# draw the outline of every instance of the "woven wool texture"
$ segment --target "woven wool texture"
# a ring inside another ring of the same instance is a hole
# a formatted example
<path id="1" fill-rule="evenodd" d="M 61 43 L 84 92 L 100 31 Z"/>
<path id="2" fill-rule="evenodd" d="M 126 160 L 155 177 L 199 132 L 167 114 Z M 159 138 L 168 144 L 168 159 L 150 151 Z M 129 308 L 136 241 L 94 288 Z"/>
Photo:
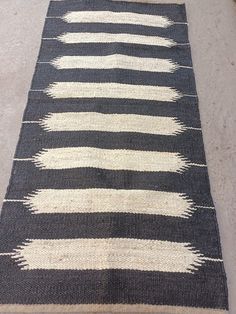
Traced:
<path id="1" fill-rule="evenodd" d="M 185 5 L 169 4 L 146 4 L 105 0 L 67 0 L 63 1 L 51 1 L 43 33 L 42 43 L 23 121 L 20 138 L 15 155 L 11 179 L 3 205 L 0 228 L 0 264 L 1 274 L 0 297 L 0 311 L 104 313 L 149 313 L 222 314 L 228 311 L 226 280 L 222 258 L 215 208 L 211 197 L 198 108 L 198 101 L 192 65 L 185 9 Z"/>

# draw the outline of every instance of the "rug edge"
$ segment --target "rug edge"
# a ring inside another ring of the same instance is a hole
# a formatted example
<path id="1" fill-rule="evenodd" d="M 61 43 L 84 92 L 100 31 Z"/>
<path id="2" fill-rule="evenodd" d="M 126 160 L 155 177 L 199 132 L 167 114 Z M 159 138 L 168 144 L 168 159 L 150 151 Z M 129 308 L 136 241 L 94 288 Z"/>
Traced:
<path id="1" fill-rule="evenodd" d="M 177 306 L 163 305 L 129 304 L 36 304 L 32 305 L 16 304 L 0 304 L 0 313 L 21 313 L 19 312 L 28 313 L 36 313 L 40 312 L 49 313 L 94 313 L 98 314 L 113 313 L 119 314 L 120 313 L 149 313 L 172 314 L 225 314 L 230 313 L 226 310 L 222 309 L 199 308 L 193 307 Z"/>

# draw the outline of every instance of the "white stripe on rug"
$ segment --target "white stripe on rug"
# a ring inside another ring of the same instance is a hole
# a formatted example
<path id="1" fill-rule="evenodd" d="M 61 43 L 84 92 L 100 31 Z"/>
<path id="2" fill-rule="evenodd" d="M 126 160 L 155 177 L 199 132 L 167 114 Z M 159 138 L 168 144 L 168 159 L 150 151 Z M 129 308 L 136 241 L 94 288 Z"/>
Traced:
<path id="1" fill-rule="evenodd" d="M 101 33 L 83 32 L 75 33 L 71 32 L 67 32 L 58 36 L 57 39 L 62 42 L 66 44 L 94 43 L 115 43 L 117 42 L 129 44 L 149 45 L 158 46 L 171 47 L 176 45 L 175 41 L 171 39 L 157 36 L 150 36 L 133 34 L 123 33 Z"/>
<path id="2" fill-rule="evenodd" d="M 67 169 L 87 167 L 96 168 L 100 168 L 112 170 L 122 170 L 145 171 L 159 171 L 180 173 L 192 166 L 190 163 L 185 157 L 178 153 L 168 152 L 144 151 L 120 149 L 107 149 L 91 147 L 65 147 L 63 148 L 56 148 L 44 149 L 30 159 L 26 159 L 25 161 L 32 160 L 37 167 L 44 169 Z"/>
<path id="3" fill-rule="evenodd" d="M 194 202 L 183 193 L 174 193 L 162 191 L 140 190 L 113 189 L 91 188 L 89 189 L 41 189 L 29 194 L 29 195 L 22 200 L 23 204 L 29 208 L 33 214 L 52 213 L 104 213 L 110 213 L 108 212 L 119 213 L 148 214 L 170 216 L 183 218 L 187 218 L 191 216 L 193 211 L 197 209 L 194 205 Z"/>
<path id="4" fill-rule="evenodd" d="M 14 259 L 23 270 L 41 269 L 76 270 L 91 270 L 114 269 L 130 269 L 144 271 L 178 272 L 183 273 L 194 273 L 207 259 L 198 251 L 193 249 L 190 243 L 182 243 L 165 241 L 122 238 L 81 238 L 77 239 L 27 239 L 27 243 L 17 247 L 14 251 L 16 255 L 10 255 L 10 258 Z M 217 262 L 222 260 L 208 259 Z"/>
<path id="5" fill-rule="evenodd" d="M 59 69 L 115 69 L 117 68 L 122 69 L 142 71 L 172 73 L 179 68 L 178 64 L 168 59 L 148 58 L 143 58 L 125 55 L 117 54 L 102 56 L 62 56 L 55 59 L 50 63 L 56 68 Z"/>
<path id="6" fill-rule="evenodd" d="M 148 134 L 165 135 L 177 135 L 187 130 L 187 127 L 175 117 L 152 116 L 133 114 L 107 114 L 95 112 L 65 112 L 63 113 L 50 113 L 38 122 L 47 131 L 93 131 L 116 132 L 135 132 Z"/>
<path id="7" fill-rule="evenodd" d="M 168 17 L 155 15 L 135 13 L 133 12 L 125 12 L 103 11 L 72 11 L 65 14 L 62 19 L 68 23 L 101 23 L 124 24 L 128 24 L 148 26 L 158 27 L 162 28 L 166 28 L 172 25 L 173 23 Z"/>
<path id="8" fill-rule="evenodd" d="M 48 96 L 56 99 L 63 98 L 110 98 L 133 99 L 148 100 L 161 101 L 174 102 L 183 96 L 181 93 L 175 89 L 171 87 L 160 86 L 138 85 L 115 83 L 94 83 L 72 82 L 54 82 L 47 87 L 44 91 Z"/>

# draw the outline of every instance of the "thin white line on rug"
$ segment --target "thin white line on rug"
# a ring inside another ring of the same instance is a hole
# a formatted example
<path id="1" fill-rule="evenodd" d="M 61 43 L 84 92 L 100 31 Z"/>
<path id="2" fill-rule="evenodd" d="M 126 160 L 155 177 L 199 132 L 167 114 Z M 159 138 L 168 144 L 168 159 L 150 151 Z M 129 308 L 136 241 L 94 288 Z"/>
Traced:
<path id="1" fill-rule="evenodd" d="M 17 202 L 21 203 L 25 201 L 24 200 L 14 199 L 4 199 L 3 202 L 14 202 L 12 203 Z"/>
<path id="2" fill-rule="evenodd" d="M 178 43 L 175 45 L 180 46 L 190 46 L 190 45 L 189 41 L 188 43 Z"/>
<path id="3" fill-rule="evenodd" d="M 123 238 L 82 238 L 78 239 L 27 239 L 25 244 L 17 246 L 14 250 L 15 254 L 11 256 L 22 270 L 43 269 L 85 270 L 120 269 L 130 269 L 144 271 L 153 271 L 186 273 L 190 273 L 194 274 L 206 261 L 211 262 L 221 262 L 223 260 L 206 257 L 188 243 L 183 243 L 166 241 Z"/>
<path id="4" fill-rule="evenodd" d="M 34 161 L 34 158 L 15 158 L 12 160 L 17 161 Z"/>
<path id="5" fill-rule="evenodd" d="M 150 134 L 175 136 L 183 132 L 188 129 L 181 121 L 174 117 L 152 116 L 133 114 L 107 114 L 95 112 L 65 112 L 63 113 L 50 113 L 38 121 L 23 121 L 23 123 L 38 123 L 45 130 L 49 132 L 56 131 L 92 131 L 115 132 L 117 133 L 122 132 L 133 132 L 137 133 Z"/>
<path id="6" fill-rule="evenodd" d="M 190 130 L 202 131 L 202 129 L 201 128 L 189 127 L 185 127 Z"/>
<path id="7" fill-rule="evenodd" d="M 22 121 L 23 124 L 38 124 L 41 122 L 39 121 Z"/>
<path id="8" fill-rule="evenodd" d="M 200 206 L 196 205 L 197 208 L 201 208 L 210 209 L 215 209 L 215 207 L 209 206 Z"/>
<path id="9" fill-rule="evenodd" d="M 57 148 L 43 149 L 31 158 L 15 158 L 14 161 L 32 161 L 36 167 L 43 169 L 62 169 L 85 168 L 99 168 L 111 170 L 125 170 L 147 172 L 170 172 L 181 173 L 193 166 L 202 167 L 206 167 L 206 165 L 192 163 L 180 153 L 170 152 L 144 151 L 137 150 L 117 149 L 108 149 L 92 147 L 65 147 L 63 148 Z"/>
<path id="10" fill-rule="evenodd" d="M 191 163 L 190 164 L 191 166 L 200 167 L 207 167 L 207 165 L 205 164 Z"/>
<path id="11" fill-rule="evenodd" d="M 202 257 L 202 260 L 206 261 L 219 262 L 223 262 L 223 259 L 219 259 L 206 257 Z"/>
<path id="12" fill-rule="evenodd" d="M 199 96 L 196 94 L 191 94 L 193 95 L 189 94 L 182 94 L 183 97 L 191 97 L 196 98 Z"/>

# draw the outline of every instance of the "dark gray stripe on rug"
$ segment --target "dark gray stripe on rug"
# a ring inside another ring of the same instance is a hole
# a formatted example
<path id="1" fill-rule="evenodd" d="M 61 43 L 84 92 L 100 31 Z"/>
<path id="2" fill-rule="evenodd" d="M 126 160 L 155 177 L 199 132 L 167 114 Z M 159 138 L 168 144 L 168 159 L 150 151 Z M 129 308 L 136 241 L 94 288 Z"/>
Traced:
<path id="1" fill-rule="evenodd" d="M 193 71 L 185 10 L 185 5 L 169 4 L 148 4 L 102 0 L 67 0 L 63 1 L 51 1 L 43 33 L 42 43 L 23 121 L 19 142 L 16 150 L 11 178 L 2 209 L 0 232 L 0 266 L 3 274 L 0 287 L 0 311 L 28 311 L 120 313 L 226 313 L 228 308 L 226 278 L 223 264 L 215 209 L 211 195 L 203 143 L 195 82 Z"/>

